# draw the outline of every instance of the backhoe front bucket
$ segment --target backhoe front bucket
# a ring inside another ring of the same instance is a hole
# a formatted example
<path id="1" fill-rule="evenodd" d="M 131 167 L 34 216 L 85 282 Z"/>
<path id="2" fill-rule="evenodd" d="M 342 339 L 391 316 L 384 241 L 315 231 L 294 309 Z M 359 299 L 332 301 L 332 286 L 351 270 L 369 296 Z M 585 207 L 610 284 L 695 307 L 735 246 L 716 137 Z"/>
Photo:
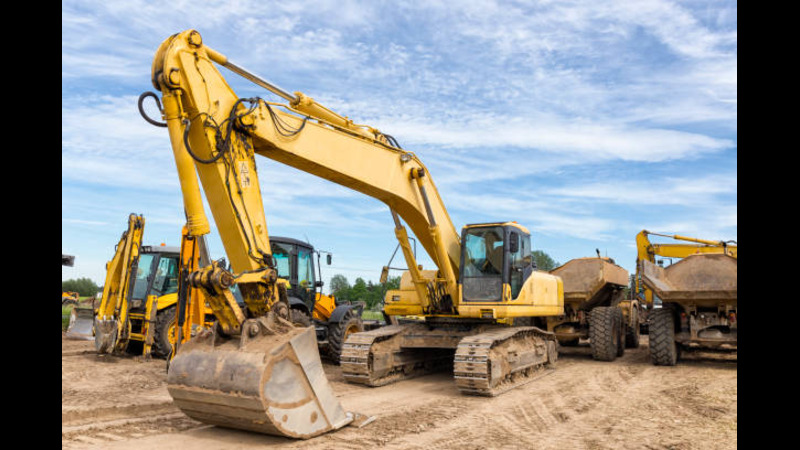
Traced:
<path id="1" fill-rule="evenodd" d="M 323 371 L 313 327 L 298 328 L 271 313 L 265 317 L 248 320 L 243 324 L 241 337 L 226 338 L 210 330 L 204 330 L 182 346 L 170 364 L 167 377 L 168 390 L 175 404 L 189 417 L 205 423 L 274 435 L 305 439 L 343 427 L 353 421 L 353 414 L 345 412 L 332 390 Z"/>
<path id="2" fill-rule="evenodd" d="M 94 309 L 91 307 L 76 307 L 71 310 L 69 324 L 66 333 L 66 337 L 74 339 L 93 340 L 94 338 L 93 328 L 94 316 Z"/>

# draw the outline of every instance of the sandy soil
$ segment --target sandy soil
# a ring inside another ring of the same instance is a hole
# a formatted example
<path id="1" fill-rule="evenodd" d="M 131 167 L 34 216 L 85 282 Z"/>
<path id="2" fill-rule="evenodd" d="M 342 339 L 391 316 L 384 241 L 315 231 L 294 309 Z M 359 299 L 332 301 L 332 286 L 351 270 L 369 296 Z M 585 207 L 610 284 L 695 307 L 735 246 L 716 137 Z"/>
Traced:
<path id="1" fill-rule="evenodd" d="M 379 388 L 369 388 L 345 383 L 337 366 L 324 365 L 333 389 L 347 410 L 377 416 L 375 421 L 360 429 L 349 427 L 305 442 L 210 426 L 191 420 L 174 407 L 166 389 L 165 361 L 96 355 L 92 342 L 66 340 L 62 334 L 62 449 L 102 448 L 107 449 L 246 449 L 255 448 L 308 449 L 361 449 L 365 448 L 410 449 L 617 449 L 621 448 L 652 449 L 728 449 L 737 447 L 737 361 L 703 354 L 688 355 L 674 367 L 654 367 L 649 360 L 646 335 L 642 346 L 612 363 L 592 361 L 587 347 L 562 348 L 556 370 L 528 384 L 495 398 L 466 397 L 457 392 L 449 373 L 435 374 Z"/>

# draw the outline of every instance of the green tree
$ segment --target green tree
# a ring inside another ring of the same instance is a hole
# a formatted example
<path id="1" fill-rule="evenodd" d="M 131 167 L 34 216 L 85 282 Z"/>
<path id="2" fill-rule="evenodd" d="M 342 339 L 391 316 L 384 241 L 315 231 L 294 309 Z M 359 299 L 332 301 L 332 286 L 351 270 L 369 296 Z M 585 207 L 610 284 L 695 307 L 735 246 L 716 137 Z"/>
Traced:
<path id="1" fill-rule="evenodd" d="M 367 283 L 363 279 L 359 277 L 355 281 L 350 291 L 350 301 L 364 301 L 366 304 L 368 294 Z"/>
<path id="2" fill-rule="evenodd" d="M 71 279 L 62 281 L 62 291 L 73 292 L 78 292 L 79 295 L 83 297 L 96 295 L 99 289 L 99 288 L 90 278 L 81 278 L 77 279 Z"/>
<path id="3" fill-rule="evenodd" d="M 338 274 L 332 277 L 330 283 L 330 292 L 335 295 L 345 294 L 350 289 L 350 285 L 347 279 L 344 275 Z"/>
<path id="4" fill-rule="evenodd" d="M 546 253 L 540 250 L 533 250 L 532 254 L 534 261 L 538 270 L 545 271 L 550 271 L 561 265 Z"/>

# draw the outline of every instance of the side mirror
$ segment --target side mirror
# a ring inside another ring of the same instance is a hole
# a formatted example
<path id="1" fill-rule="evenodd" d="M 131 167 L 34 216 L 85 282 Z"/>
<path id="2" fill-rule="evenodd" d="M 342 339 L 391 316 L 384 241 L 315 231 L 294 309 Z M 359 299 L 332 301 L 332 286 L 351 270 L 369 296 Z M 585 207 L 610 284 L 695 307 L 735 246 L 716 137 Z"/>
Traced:
<path id="1" fill-rule="evenodd" d="M 517 253 L 519 250 L 519 236 L 517 233 L 511 232 L 509 238 L 509 252 L 512 253 Z"/>
<path id="2" fill-rule="evenodd" d="M 331 265 L 332 260 L 332 256 L 329 252 L 326 256 L 326 259 L 327 265 Z"/>
<path id="3" fill-rule="evenodd" d="M 322 288 L 324 284 L 324 282 L 322 281 L 316 281 L 315 283 L 315 287 L 320 288 Z"/>

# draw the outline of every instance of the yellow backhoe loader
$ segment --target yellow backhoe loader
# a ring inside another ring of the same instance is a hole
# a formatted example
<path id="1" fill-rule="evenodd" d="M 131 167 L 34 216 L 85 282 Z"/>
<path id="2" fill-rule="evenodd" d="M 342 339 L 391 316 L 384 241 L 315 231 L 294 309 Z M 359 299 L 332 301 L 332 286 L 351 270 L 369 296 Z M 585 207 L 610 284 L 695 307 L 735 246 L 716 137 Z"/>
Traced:
<path id="1" fill-rule="evenodd" d="M 388 205 L 409 271 L 402 276 L 400 289 L 387 293 L 384 311 L 388 316 L 415 315 L 425 318 L 421 323 L 395 325 L 348 335 L 340 358 L 345 379 L 374 387 L 453 363 L 456 385 L 464 394 L 495 395 L 532 380 L 539 370 L 553 365 L 557 357 L 556 335 L 530 324 L 544 325 L 544 317 L 563 314 L 563 283 L 558 277 L 532 269 L 530 231 L 515 222 L 473 224 L 456 231 L 427 169 L 415 154 L 401 148 L 393 137 L 337 114 L 299 92 L 291 94 L 231 62 L 225 56 L 205 45 L 198 31 L 190 30 L 166 38 L 157 51 L 151 71 L 153 85 L 162 94 L 143 93 L 138 107 L 148 122 L 167 128 L 180 181 L 190 234 L 197 237 L 210 232 L 202 201 L 204 191 L 233 272 L 215 263 L 188 276 L 191 285 L 203 289 L 217 321 L 214 329 L 201 331 L 181 347 L 168 367 L 167 387 L 176 405 L 191 418 L 212 424 L 304 439 L 343 427 L 355 418 L 340 405 L 323 373 L 313 327 L 293 327 L 287 289 L 279 280 L 275 255 L 270 242 L 255 162 L 256 154 L 323 178 L 382 201 Z M 258 98 L 238 98 L 216 67 L 225 67 L 286 100 L 285 105 Z M 435 263 L 437 270 L 422 270 L 415 261 L 403 220 Z M 141 105 L 149 96 L 156 99 L 165 123 L 146 116 Z M 240 308 L 228 288 L 236 283 L 245 304 Z"/>
<path id="2" fill-rule="evenodd" d="M 96 350 L 100 353 L 135 354 L 146 356 L 166 357 L 171 353 L 175 337 L 174 325 L 178 300 L 178 276 L 182 266 L 181 253 L 187 251 L 202 254 L 202 240 L 189 240 L 185 230 L 181 249 L 167 246 L 142 246 L 145 221 L 144 216 L 130 214 L 127 227 L 115 249 L 115 255 L 106 265 L 107 273 L 98 307 L 75 307 L 67 335 L 73 337 L 94 338 Z M 204 315 L 193 315 L 189 323 L 198 326 L 211 326 L 204 322 Z M 195 270 L 200 266 L 194 265 L 191 270 Z"/>
<path id="3" fill-rule="evenodd" d="M 733 241 L 713 241 L 677 235 L 659 234 L 643 230 L 636 237 L 638 251 L 634 293 L 648 305 L 649 341 L 651 359 L 654 365 L 676 365 L 681 350 L 695 347 L 713 349 L 737 349 L 738 245 Z M 649 235 L 659 236 L 691 243 L 651 243 Z M 656 260 L 656 256 L 680 259 L 664 269 L 662 260 Z M 655 299 L 660 299 L 660 305 L 656 304 Z"/>

